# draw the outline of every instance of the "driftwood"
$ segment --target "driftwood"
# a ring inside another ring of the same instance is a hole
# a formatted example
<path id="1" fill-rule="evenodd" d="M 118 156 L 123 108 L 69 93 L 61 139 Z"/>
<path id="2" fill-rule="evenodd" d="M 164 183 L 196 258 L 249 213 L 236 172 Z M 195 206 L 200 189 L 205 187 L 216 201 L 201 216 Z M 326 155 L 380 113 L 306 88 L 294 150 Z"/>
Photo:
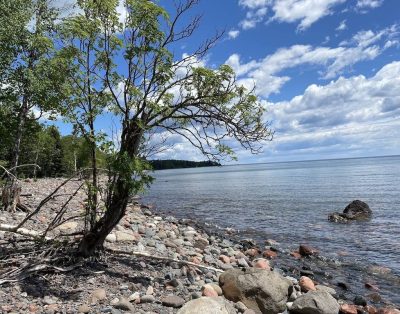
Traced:
<path id="1" fill-rule="evenodd" d="M 112 253 L 124 255 L 134 256 L 149 257 L 147 258 L 162 260 L 174 262 L 191 266 L 205 269 L 221 273 L 225 272 L 224 271 L 220 269 L 209 266 L 202 265 L 187 261 L 166 257 L 158 256 L 143 252 L 134 252 L 136 251 L 130 252 L 122 250 L 108 249 L 106 250 Z"/>
<path id="2" fill-rule="evenodd" d="M 43 239 L 48 240 L 53 240 L 53 238 L 48 237 L 44 237 L 44 238 L 37 232 L 36 231 L 27 229 L 22 227 L 18 228 L 18 226 L 14 226 L 6 224 L 0 224 L 0 231 L 10 232 L 22 235 L 35 240 L 39 240 Z"/>

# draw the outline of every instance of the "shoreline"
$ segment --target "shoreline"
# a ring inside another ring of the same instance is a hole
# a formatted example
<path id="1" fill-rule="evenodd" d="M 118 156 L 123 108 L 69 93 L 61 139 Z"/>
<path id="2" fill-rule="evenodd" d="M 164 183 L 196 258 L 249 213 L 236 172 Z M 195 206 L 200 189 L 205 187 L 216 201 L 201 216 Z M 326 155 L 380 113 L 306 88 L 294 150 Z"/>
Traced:
<path id="1" fill-rule="evenodd" d="M 81 268 L 65 274 L 56 272 L 47 276 L 47 281 L 39 276 L 33 276 L 18 284 L 0 285 L 0 310 L 4 313 L 14 312 L 19 313 L 76 313 L 80 312 L 95 313 L 117 313 L 125 310 L 137 313 L 176 313 L 182 305 L 205 294 L 216 296 L 221 292 L 208 289 L 207 285 L 218 285 L 219 272 L 213 271 L 211 267 L 223 270 L 234 269 L 253 269 L 259 263 L 266 267 L 272 266 L 272 271 L 289 277 L 295 287 L 299 292 L 303 290 L 299 285 L 299 279 L 303 276 L 310 277 L 319 286 L 329 286 L 334 289 L 340 303 L 351 303 L 354 294 L 342 289 L 346 283 L 342 282 L 342 287 L 333 285 L 326 277 L 324 272 L 320 273 L 322 263 L 327 263 L 324 257 L 301 257 L 271 240 L 261 247 L 259 243 L 242 239 L 241 234 L 208 226 L 203 222 L 193 221 L 189 219 L 178 219 L 151 207 L 135 203 L 130 206 L 127 214 L 109 236 L 106 244 L 107 248 L 129 252 L 138 252 L 165 257 L 171 260 L 160 260 L 143 256 L 109 255 L 105 262 L 94 263 L 86 260 Z M 23 200 L 33 205 L 60 179 L 41 179 L 36 182 L 24 182 L 23 193 L 31 193 L 35 196 Z M 43 210 L 29 226 L 32 230 L 40 229 L 49 220 L 61 198 L 56 203 Z M 79 228 L 79 221 L 73 221 L 56 232 L 72 231 Z M 16 236 L 0 231 L 1 253 L 5 242 Z M 0 222 L 10 222 L 24 215 L 18 214 L 14 217 L 5 217 L 5 212 L 0 212 Z M 80 208 L 84 199 L 84 194 L 79 194 L 79 200 L 71 203 L 71 210 Z M 223 299 L 240 313 L 245 312 L 243 307 Z M 377 307 L 383 307 L 391 303 L 373 302 L 367 302 Z M 202 265 L 210 269 L 197 266 L 193 265 Z M 71 293 L 76 296 L 71 299 Z"/>

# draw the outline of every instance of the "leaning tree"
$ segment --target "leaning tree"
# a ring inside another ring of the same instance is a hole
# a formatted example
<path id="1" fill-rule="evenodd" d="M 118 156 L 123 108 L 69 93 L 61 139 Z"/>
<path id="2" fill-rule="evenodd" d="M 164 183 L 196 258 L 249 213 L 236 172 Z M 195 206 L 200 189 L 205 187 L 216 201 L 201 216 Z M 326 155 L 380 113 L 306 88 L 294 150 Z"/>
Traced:
<path id="1" fill-rule="evenodd" d="M 70 100 L 78 103 L 78 107 L 68 107 L 76 115 L 82 114 L 82 121 L 90 122 L 89 101 L 96 102 L 102 108 L 106 107 L 119 118 L 121 125 L 119 144 L 110 161 L 110 175 L 105 203 L 105 210 L 85 234 L 80 244 L 80 253 L 87 256 L 102 246 L 107 236 L 124 215 L 131 195 L 141 190 L 150 179 L 147 173 L 148 166 L 141 156 L 141 143 L 148 132 L 179 134 L 209 158 L 218 159 L 235 156 L 229 145 L 234 139 L 243 147 L 257 153 L 261 148 L 262 141 L 272 139 L 272 132 L 262 118 L 265 109 L 253 92 L 238 84 L 234 71 L 227 64 L 216 68 L 207 68 L 202 61 L 209 51 L 221 37 L 221 32 L 204 42 L 194 51 L 181 57 L 174 54 L 174 47 L 191 37 L 199 26 L 201 19 L 195 15 L 187 24 L 187 13 L 200 1 L 188 0 L 175 4 L 173 16 L 153 1 L 125 0 L 122 14 L 117 0 L 78 0 L 81 13 L 65 21 L 65 33 L 69 36 L 69 44 L 64 47 L 63 57 L 71 64 L 70 77 L 79 87 L 71 91 Z M 89 45 L 81 46 L 82 38 Z M 76 70 L 81 71 L 78 76 L 74 75 Z M 89 58 L 92 66 L 86 66 Z"/>

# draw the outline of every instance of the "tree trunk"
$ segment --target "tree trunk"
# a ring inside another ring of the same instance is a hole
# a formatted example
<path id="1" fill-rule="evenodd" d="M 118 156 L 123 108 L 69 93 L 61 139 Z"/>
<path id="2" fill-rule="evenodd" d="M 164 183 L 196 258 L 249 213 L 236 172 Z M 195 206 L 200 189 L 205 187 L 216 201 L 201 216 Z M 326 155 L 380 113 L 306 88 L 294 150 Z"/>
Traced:
<path id="1" fill-rule="evenodd" d="M 17 167 L 19 164 L 20 147 L 22 138 L 23 131 L 25 124 L 27 116 L 29 110 L 27 98 L 25 96 L 22 101 L 22 106 L 20 111 L 18 114 L 18 122 L 15 139 L 14 144 L 13 154 L 12 167 L 12 171 L 11 171 L 16 177 L 17 175 Z"/>
<path id="2" fill-rule="evenodd" d="M 90 232 L 84 236 L 79 246 L 79 253 L 83 256 L 88 256 L 93 255 L 97 248 L 102 248 L 105 240 L 107 236 L 125 215 L 126 210 L 130 197 L 131 191 L 129 182 L 127 182 L 123 176 L 127 174 L 119 174 L 117 179 L 113 188 L 113 193 L 106 212 L 100 220 L 96 222 L 94 226 Z M 123 132 L 120 153 L 122 155 L 127 153 L 130 158 L 134 158 L 137 156 L 143 132 L 137 125 L 133 130 Z"/>
<path id="3" fill-rule="evenodd" d="M 2 198 L 3 210 L 11 212 L 15 212 L 17 208 L 17 205 L 21 203 L 20 202 L 21 187 L 18 183 L 13 180 L 11 180 L 9 184 L 5 185 L 2 191 Z"/>

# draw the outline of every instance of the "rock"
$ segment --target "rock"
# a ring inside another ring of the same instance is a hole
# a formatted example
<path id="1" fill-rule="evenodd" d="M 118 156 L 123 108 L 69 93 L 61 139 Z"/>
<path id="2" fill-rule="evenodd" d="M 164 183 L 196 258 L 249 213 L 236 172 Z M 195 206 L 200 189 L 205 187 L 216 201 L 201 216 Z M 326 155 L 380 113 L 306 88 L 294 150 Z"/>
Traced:
<path id="1" fill-rule="evenodd" d="M 108 234 L 105 240 L 108 242 L 112 243 L 116 242 L 117 239 L 115 234 L 113 233 L 109 233 L 111 234 Z"/>
<path id="2" fill-rule="evenodd" d="M 137 239 L 135 235 L 134 234 L 122 231 L 116 231 L 115 236 L 116 234 L 116 241 L 121 242 L 137 242 Z"/>
<path id="3" fill-rule="evenodd" d="M 219 260 L 226 264 L 230 264 L 230 258 L 228 256 L 224 255 L 220 255 L 219 258 Z"/>
<path id="4" fill-rule="evenodd" d="M 208 297 L 218 297 L 218 292 L 209 284 L 207 284 L 203 286 L 201 290 L 202 290 L 202 295 Z"/>
<path id="5" fill-rule="evenodd" d="M 51 305 L 56 303 L 56 300 L 55 300 L 48 296 L 45 296 L 43 299 L 43 303 L 47 305 Z"/>
<path id="6" fill-rule="evenodd" d="M 151 286 L 149 286 L 146 291 L 146 295 L 153 295 L 154 291 L 154 288 Z"/>
<path id="7" fill-rule="evenodd" d="M 202 298 L 195 299 L 188 302 L 176 313 L 181 314 L 206 314 L 204 313 L 211 314 L 235 314 L 236 312 L 233 306 L 221 297 L 212 298 L 206 297 L 200 297 Z"/>
<path id="8" fill-rule="evenodd" d="M 186 301 L 182 298 L 178 296 L 167 296 L 162 299 L 161 302 L 164 306 L 170 307 L 177 308 L 181 307 L 185 302 Z"/>
<path id="9" fill-rule="evenodd" d="M 71 221 L 69 222 L 64 223 L 56 228 L 59 230 L 62 231 L 75 230 L 78 226 L 78 222 Z"/>
<path id="10" fill-rule="evenodd" d="M 114 304 L 114 308 L 125 311 L 131 311 L 133 313 L 135 312 L 135 308 L 127 299 L 123 298 L 121 298 L 118 303 Z"/>
<path id="11" fill-rule="evenodd" d="M 256 257 L 259 253 L 258 249 L 252 248 L 249 249 L 245 251 L 245 255 L 252 257 Z"/>
<path id="12" fill-rule="evenodd" d="M 317 291 L 325 291 L 329 293 L 333 296 L 336 296 L 337 294 L 336 290 L 330 287 L 322 285 L 317 285 L 316 288 Z"/>
<path id="13" fill-rule="evenodd" d="M 269 264 L 268 260 L 264 259 L 257 259 L 257 260 L 253 262 L 253 267 L 256 268 L 270 270 L 271 268 Z"/>
<path id="14" fill-rule="evenodd" d="M 340 308 L 340 312 L 343 314 L 356 314 L 358 313 L 357 308 L 357 306 L 350 304 L 342 304 Z"/>
<path id="15" fill-rule="evenodd" d="M 386 307 L 387 308 L 382 308 L 378 310 L 377 314 L 400 314 L 400 310 L 394 308 L 390 308 Z"/>
<path id="16" fill-rule="evenodd" d="M 354 300 L 354 304 L 357 305 L 362 306 L 366 306 L 367 304 L 367 300 L 362 296 L 356 296 Z"/>
<path id="17" fill-rule="evenodd" d="M 78 311 L 80 313 L 89 313 L 90 311 L 90 309 L 88 305 L 86 304 L 82 304 L 84 305 L 79 306 Z"/>
<path id="18" fill-rule="evenodd" d="M 145 295 L 140 298 L 140 303 L 151 303 L 155 302 L 155 297 L 152 295 Z"/>
<path id="19" fill-rule="evenodd" d="M 374 307 L 370 305 L 368 305 L 364 308 L 365 310 L 368 314 L 377 314 L 377 309 Z"/>
<path id="20" fill-rule="evenodd" d="M 289 254 L 296 259 L 301 259 L 301 257 L 302 257 L 300 253 L 296 251 L 294 251 Z"/>
<path id="21" fill-rule="evenodd" d="M 310 256 L 317 255 L 319 251 L 309 246 L 303 244 L 299 246 L 299 252 L 301 256 Z"/>
<path id="22" fill-rule="evenodd" d="M 242 269 L 244 270 L 235 269 L 229 270 L 220 275 L 219 282 L 225 297 L 229 300 L 235 302 L 241 301 L 249 308 L 258 313 L 279 313 L 285 311 L 286 307 L 286 302 L 288 297 L 289 289 L 292 285 L 291 281 L 279 274 L 268 270 L 253 268 Z"/>
<path id="23" fill-rule="evenodd" d="M 316 288 L 313 281 L 308 277 L 304 276 L 302 276 L 299 281 L 299 285 L 300 285 L 302 291 L 306 292 L 311 291 L 315 291 L 316 289 Z"/>
<path id="24" fill-rule="evenodd" d="M 378 286 L 367 282 L 366 284 L 365 282 L 365 288 L 375 291 L 379 291 L 379 287 Z"/>
<path id="25" fill-rule="evenodd" d="M 241 258 L 237 260 L 237 262 L 238 266 L 243 267 L 250 267 L 246 261 L 245 258 Z"/>
<path id="26" fill-rule="evenodd" d="M 206 239 L 200 237 L 198 238 L 194 241 L 194 247 L 199 249 L 203 250 L 209 245 L 209 241 Z"/>
<path id="27" fill-rule="evenodd" d="M 340 307 L 337 301 L 328 292 L 322 291 L 311 291 L 307 293 L 300 296 L 294 301 L 292 306 L 291 313 L 296 314 L 338 314 Z"/>
<path id="28" fill-rule="evenodd" d="M 333 213 L 328 216 L 328 219 L 333 222 L 343 222 L 352 221 L 354 220 L 361 221 L 370 219 L 372 215 L 372 211 L 368 205 L 368 204 L 359 200 L 354 200 L 348 205 L 346 207 L 343 211 L 343 213 Z"/>
<path id="29" fill-rule="evenodd" d="M 101 301 L 106 299 L 106 293 L 105 289 L 97 289 L 93 291 L 91 295 L 92 297 L 92 302 L 95 303 L 98 301 Z"/>
<path id="30" fill-rule="evenodd" d="M 267 258 L 272 259 L 272 258 L 276 258 L 278 254 L 275 252 L 271 250 L 268 250 L 264 251 L 262 255 Z"/>
<path id="31" fill-rule="evenodd" d="M 243 313 L 244 312 L 248 309 L 247 308 L 243 303 L 239 301 L 240 302 L 235 303 L 234 307 L 235 305 L 235 307 L 238 311 Z"/>
<path id="32" fill-rule="evenodd" d="M 367 298 L 373 302 L 377 303 L 382 301 L 382 298 L 380 294 L 376 292 L 372 293 L 371 293 L 367 295 Z"/>

